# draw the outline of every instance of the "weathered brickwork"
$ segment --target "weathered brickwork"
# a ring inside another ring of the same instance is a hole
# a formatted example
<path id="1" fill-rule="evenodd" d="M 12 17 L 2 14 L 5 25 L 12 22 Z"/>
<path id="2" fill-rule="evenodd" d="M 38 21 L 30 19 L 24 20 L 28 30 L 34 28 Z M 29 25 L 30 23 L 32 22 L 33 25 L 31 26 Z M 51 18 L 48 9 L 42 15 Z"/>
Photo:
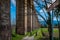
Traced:
<path id="1" fill-rule="evenodd" d="M 31 0 L 27 0 L 27 4 L 28 2 L 27 7 L 27 31 L 30 32 L 31 30 Z"/>
<path id="2" fill-rule="evenodd" d="M 24 34 L 25 27 L 24 24 L 24 13 L 25 15 L 24 10 L 24 0 L 16 0 L 17 2 L 16 1 L 17 5 L 17 21 L 16 25 L 17 25 L 16 29 L 16 33 L 20 34 Z"/>
<path id="3" fill-rule="evenodd" d="M 0 0 L 0 40 L 11 40 L 11 30 L 10 17 L 10 0 Z"/>
<path id="4" fill-rule="evenodd" d="M 17 24 L 16 29 L 16 33 L 19 34 L 25 34 L 25 32 L 30 32 L 34 29 L 38 28 L 39 27 L 38 24 L 39 26 L 37 15 L 34 15 L 37 13 L 33 11 L 36 11 L 32 8 L 34 8 L 32 4 L 33 4 L 33 1 L 31 0 L 17 0 L 17 21 L 16 26 Z M 32 14 L 33 14 L 33 15 L 32 16 Z"/>
<path id="5" fill-rule="evenodd" d="M 39 28 L 40 26 L 38 19 L 38 17 L 36 16 L 38 16 L 35 11 L 34 9 L 33 14 L 34 12 L 32 22 L 33 26 L 32 24 L 33 28 L 32 29 L 34 30 Z"/>

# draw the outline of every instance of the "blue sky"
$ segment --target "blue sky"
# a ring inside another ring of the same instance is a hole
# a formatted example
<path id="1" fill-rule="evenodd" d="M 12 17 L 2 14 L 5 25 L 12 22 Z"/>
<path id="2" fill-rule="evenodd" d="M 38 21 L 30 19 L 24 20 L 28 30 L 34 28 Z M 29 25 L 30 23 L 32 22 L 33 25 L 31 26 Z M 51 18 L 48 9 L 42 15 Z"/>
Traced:
<path id="1" fill-rule="evenodd" d="M 46 16 L 48 17 L 48 15 L 46 9 L 44 7 L 45 6 L 45 3 L 42 0 L 38 0 L 39 5 L 36 4 L 36 2 L 34 2 L 35 8 L 39 12 L 39 14 L 41 14 L 46 19 Z M 39 19 L 41 19 L 40 21 L 43 21 L 43 19 L 41 17 L 38 16 Z M 52 0 L 52 3 L 55 2 L 56 0 Z M 56 17 L 53 18 L 53 20 L 56 20 Z M 49 8 L 50 4 L 47 4 L 47 5 Z M 51 2 L 49 0 L 45 0 L 49 2 Z M 39 6 L 39 5 L 41 5 Z M 45 15 L 47 15 L 45 16 Z M 44 10 L 44 11 L 43 11 Z M 52 11 L 51 11 L 52 12 Z"/>
<path id="2" fill-rule="evenodd" d="M 11 11 L 10 9 L 11 13 L 11 24 L 16 24 L 16 1 L 15 0 L 11 0 L 11 6 L 10 4 Z"/>

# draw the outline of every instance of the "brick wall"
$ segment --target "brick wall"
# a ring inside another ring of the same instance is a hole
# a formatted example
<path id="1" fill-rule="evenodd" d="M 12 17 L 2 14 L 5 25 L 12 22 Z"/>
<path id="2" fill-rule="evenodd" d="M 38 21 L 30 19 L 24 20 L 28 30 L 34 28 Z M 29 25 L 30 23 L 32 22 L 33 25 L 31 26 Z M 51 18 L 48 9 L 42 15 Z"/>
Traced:
<path id="1" fill-rule="evenodd" d="M 35 8 L 31 5 L 33 4 L 32 1 L 32 0 L 17 0 L 17 18 L 16 29 L 16 33 L 19 34 L 25 34 L 25 32 L 30 32 L 34 29 L 38 28 L 38 24 L 40 24 L 36 21 L 38 21 L 36 14 L 35 16 L 36 12 L 32 12 L 36 10 L 32 9 Z M 24 2 L 26 1 L 27 3 Z M 33 15 L 32 16 L 32 14 L 33 14 Z"/>
<path id="2" fill-rule="evenodd" d="M 10 2 L 9 0 L 0 0 L 0 9 L 1 7 L 0 12 L 0 37 L 1 39 L 0 40 L 11 40 L 11 30 L 10 17 L 10 4 L 9 6 Z"/>
<path id="3" fill-rule="evenodd" d="M 27 0 L 27 4 L 28 2 L 27 7 L 27 31 L 30 32 L 31 30 L 31 0 Z"/>
<path id="4" fill-rule="evenodd" d="M 17 18 L 16 29 L 16 33 L 20 34 L 24 34 L 25 27 L 24 22 L 25 18 L 24 20 L 24 13 L 25 15 L 24 10 L 24 0 L 16 0 L 17 2 Z"/>

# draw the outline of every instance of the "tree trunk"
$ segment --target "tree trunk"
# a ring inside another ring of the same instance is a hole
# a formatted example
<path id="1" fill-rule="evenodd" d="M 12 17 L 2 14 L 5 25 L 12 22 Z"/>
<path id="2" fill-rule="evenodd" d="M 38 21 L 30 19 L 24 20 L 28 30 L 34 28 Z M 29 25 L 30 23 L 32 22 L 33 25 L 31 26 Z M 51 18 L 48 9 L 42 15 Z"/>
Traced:
<path id="1" fill-rule="evenodd" d="M 49 11 L 48 13 L 49 17 L 48 18 L 48 23 L 47 21 L 48 26 L 49 36 L 49 40 L 52 40 L 52 29 L 51 20 L 51 16 Z"/>

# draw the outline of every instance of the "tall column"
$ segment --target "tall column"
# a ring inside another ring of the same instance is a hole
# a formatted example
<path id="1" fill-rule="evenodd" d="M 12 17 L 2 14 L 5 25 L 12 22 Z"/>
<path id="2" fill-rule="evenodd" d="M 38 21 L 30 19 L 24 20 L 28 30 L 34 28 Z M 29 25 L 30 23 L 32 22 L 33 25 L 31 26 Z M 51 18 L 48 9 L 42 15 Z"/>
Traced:
<path id="1" fill-rule="evenodd" d="M 27 7 L 27 31 L 30 32 L 31 30 L 31 0 L 27 0 L 27 4 L 28 2 Z"/>
<path id="2" fill-rule="evenodd" d="M 31 0 L 31 30 L 32 32 L 33 22 L 33 0 Z"/>
<path id="3" fill-rule="evenodd" d="M 10 17 L 10 0 L 0 0 L 0 40 L 11 40 L 11 30 Z"/>
<path id="4" fill-rule="evenodd" d="M 27 0 L 25 0 L 25 35 L 27 31 Z"/>
<path id="5" fill-rule="evenodd" d="M 25 32 L 25 3 L 24 5 L 25 1 L 26 0 L 16 0 L 17 6 L 17 18 L 16 22 L 17 20 L 16 25 L 16 33 L 19 34 L 24 34 Z"/>

